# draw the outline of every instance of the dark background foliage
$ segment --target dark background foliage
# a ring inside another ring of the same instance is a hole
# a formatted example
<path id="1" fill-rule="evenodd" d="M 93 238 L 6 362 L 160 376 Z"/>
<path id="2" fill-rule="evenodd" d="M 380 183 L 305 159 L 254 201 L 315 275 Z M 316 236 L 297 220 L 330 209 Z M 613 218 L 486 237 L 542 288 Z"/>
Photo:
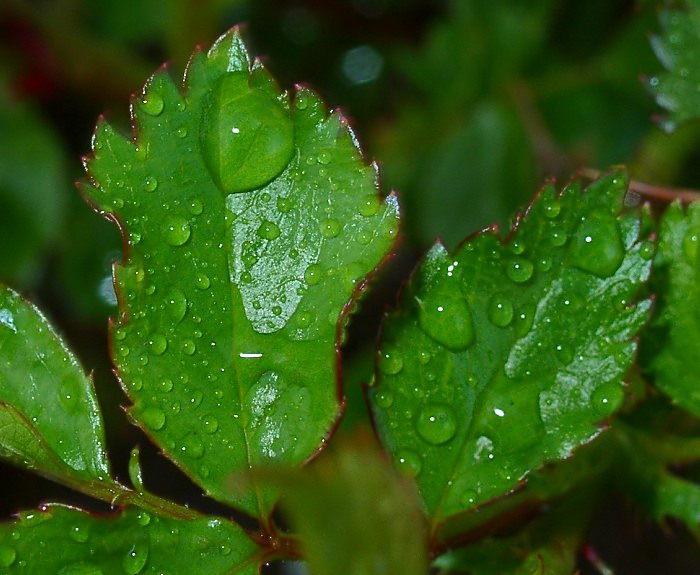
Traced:
<path id="1" fill-rule="evenodd" d="M 661 68 L 649 46 L 649 36 L 658 29 L 655 3 L 629 0 L 450 0 L 151 0 L 1 0 L 0 5 L 0 279 L 38 303 L 67 336 L 88 371 L 92 371 L 105 414 L 110 451 L 117 475 L 125 480 L 129 449 L 142 445 L 146 479 L 154 490 L 206 509 L 215 508 L 128 423 L 118 406 L 126 401 L 112 375 L 107 354 L 106 320 L 115 310 L 110 263 L 121 256 L 118 228 L 94 215 L 72 184 L 83 175 L 79 157 L 89 150 L 91 132 L 99 113 L 129 130 L 128 99 L 163 61 L 169 60 L 172 73 L 179 78 L 194 44 L 206 47 L 229 27 L 244 22 L 248 42 L 286 89 L 301 81 L 312 85 L 332 107 L 340 107 L 348 114 L 369 160 L 378 159 L 383 189 L 398 189 L 404 216 L 403 240 L 394 259 L 383 270 L 351 326 L 346 348 L 346 384 L 349 406 L 344 429 L 367 420 L 359 384 L 369 378 L 373 346 L 382 309 L 390 303 L 418 257 L 439 235 L 450 249 L 474 231 L 497 221 L 503 227 L 547 177 L 566 179 L 579 167 L 602 169 L 614 164 L 628 164 L 633 178 L 662 185 L 698 186 L 699 127 L 690 124 L 667 136 L 651 120 L 658 110 L 646 92 L 641 78 Z M 680 573 L 700 564 L 696 541 L 681 527 L 671 523 L 663 531 L 634 516 L 622 493 L 613 492 L 608 507 L 593 522 L 590 538 L 618 573 Z M 0 506 L 3 517 L 45 499 L 79 502 L 79 497 L 32 475 L 1 466 Z"/>

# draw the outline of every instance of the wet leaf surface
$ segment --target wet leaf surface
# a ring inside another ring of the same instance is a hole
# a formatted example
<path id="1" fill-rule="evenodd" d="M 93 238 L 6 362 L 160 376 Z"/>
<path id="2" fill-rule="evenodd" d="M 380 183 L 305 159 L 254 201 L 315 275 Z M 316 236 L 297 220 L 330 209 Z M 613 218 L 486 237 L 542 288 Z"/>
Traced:
<path id="1" fill-rule="evenodd" d="M 598 435 L 603 421 L 624 401 L 623 379 L 637 348 L 634 337 L 647 317 L 651 301 L 633 302 L 637 289 L 648 278 L 654 246 L 640 236 L 640 218 L 622 208 L 627 183 L 625 173 L 614 172 L 592 183 L 584 192 L 576 181 L 559 192 L 547 185 L 518 222 L 516 231 L 503 242 L 494 228 L 474 236 L 451 256 L 439 243 L 429 252 L 404 291 L 398 311 L 391 313 L 385 321 L 376 377 L 370 396 L 377 430 L 400 469 L 416 479 L 434 526 L 451 516 L 514 489 L 526 475 L 546 462 L 568 457 L 575 448 Z"/>

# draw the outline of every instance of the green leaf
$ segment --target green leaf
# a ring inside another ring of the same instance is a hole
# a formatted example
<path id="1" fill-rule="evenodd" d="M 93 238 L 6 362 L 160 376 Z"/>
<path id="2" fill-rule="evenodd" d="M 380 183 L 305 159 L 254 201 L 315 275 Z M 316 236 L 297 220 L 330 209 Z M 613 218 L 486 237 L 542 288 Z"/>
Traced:
<path id="1" fill-rule="evenodd" d="M 84 575 L 158 573 L 191 573 L 256 575 L 263 553 L 251 539 L 236 525 L 218 518 L 205 518 L 193 520 L 180 520 L 162 517 L 134 508 L 112 516 L 94 516 L 79 510 L 59 505 L 45 505 L 38 511 L 21 513 L 19 519 L 0 525 L 0 565 L 5 573 L 26 573 L 66 575 Z"/>
<path id="2" fill-rule="evenodd" d="M 300 87 L 290 103 L 258 61 L 251 62 L 237 31 L 222 37 L 207 54 L 196 53 L 189 64 L 182 92 L 163 69 L 154 75 L 132 107 L 136 135 L 125 139 L 104 122 L 98 124 L 93 144 L 94 155 L 86 163 L 93 185 L 85 185 L 86 195 L 109 217 L 118 220 L 128 243 L 126 259 L 114 269 L 121 310 L 113 330 L 113 354 L 118 373 L 133 404 L 129 414 L 210 495 L 262 516 L 268 514 L 273 497 L 266 493 L 234 494 L 227 486 L 230 475 L 262 462 L 300 464 L 321 448 L 340 414 L 336 377 L 339 339 L 348 302 L 364 284 L 363 278 L 378 265 L 394 241 L 398 215 L 396 196 L 378 197 L 375 171 L 364 164 L 352 133 L 339 113 L 328 115 L 316 94 Z"/>
<path id="3" fill-rule="evenodd" d="M 649 88 L 659 104 L 670 113 L 662 120 L 662 127 L 667 131 L 673 131 L 679 123 L 700 117 L 700 70 L 697 64 L 700 54 L 700 4 L 695 0 L 686 0 L 683 4 L 685 9 L 668 9 L 660 12 L 662 35 L 653 37 L 651 41 L 654 50 L 661 63 L 667 71 L 648 80 Z"/>
<path id="4" fill-rule="evenodd" d="M 674 203 L 666 210 L 660 225 L 657 253 L 655 257 L 651 285 L 657 299 L 655 314 L 648 328 L 643 332 L 641 362 L 654 385 L 670 396 L 674 402 L 695 415 L 700 417 L 700 375 L 694 367 L 700 348 L 700 313 L 698 309 L 700 277 L 700 203 L 694 202 L 685 210 L 680 203 Z"/>
<path id="5" fill-rule="evenodd" d="M 576 447 L 594 438 L 600 431 L 600 423 L 623 401 L 622 379 L 636 351 L 635 335 L 645 320 L 651 302 L 629 303 L 649 272 L 654 245 L 640 239 L 640 218 L 622 209 L 627 182 L 625 173 L 615 172 L 592 183 L 584 193 L 575 181 L 558 194 L 553 186 L 546 187 L 520 218 L 507 240 L 501 241 L 495 227 L 475 236 L 451 256 L 438 244 L 430 251 L 405 290 L 400 308 L 386 319 L 371 403 L 378 432 L 399 466 L 415 477 L 434 524 L 473 506 L 514 489 L 526 475 L 546 462 L 569 456 Z"/>
<path id="6" fill-rule="evenodd" d="M 9 288 L 0 287 L 0 454 L 13 462 L 73 486 L 78 482 L 109 482 L 110 475 L 106 454 L 101 415 L 91 380 L 84 374 L 77 360 L 38 309 L 25 301 Z"/>
<path id="7" fill-rule="evenodd" d="M 423 575 L 427 572 L 427 534 L 418 496 L 412 483 L 399 476 L 369 434 L 357 433 L 350 439 L 346 437 L 332 453 L 322 456 L 307 469 L 290 473 L 271 471 L 269 480 L 283 485 L 285 494 L 281 502 L 282 507 L 299 533 L 302 548 L 313 575 L 334 575 L 339 572 L 356 575 L 384 574 Z"/>

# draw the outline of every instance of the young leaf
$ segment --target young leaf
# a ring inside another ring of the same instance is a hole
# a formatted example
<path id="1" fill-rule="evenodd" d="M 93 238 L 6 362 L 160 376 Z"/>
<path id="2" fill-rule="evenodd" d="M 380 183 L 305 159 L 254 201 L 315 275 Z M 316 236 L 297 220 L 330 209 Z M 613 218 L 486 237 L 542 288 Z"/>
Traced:
<path id="1" fill-rule="evenodd" d="M 700 375 L 694 367 L 700 350 L 700 313 L 697 305 L 700 300 L 699 284 L 700 268 L 700 203 L 689 204 L 686 212 L 679 202 L 668 207 L 661 222 L 658 243 L 658 250 L 654 260 L 654 270 L 651 281 L 652 287 L 657 296 L 656 312 L 648 328 L 643 332 L 642 345 L 644 352 L 641 356 L 645 372 L 651 376 L 654 384 L 673 399 L 676 403 L 696 416 L 700 416 Z"/>
<path id="2" fill-rule="evenodd" d="M 15 463 L 67 484 L 109 482 L 110 474 L 105 451 L 105 444 L 101 416 L 92 383 L 84 374 L 76 359 L 37 308 L 23 300 L 18 294 L 5 287 L 0 287 L 0 454 Z"/>
<path id="3" fill-rule="evenodd" d="M 264 553 L 238 526 L 221 519 L 205 518 L 193 520 L 180 520 L 162 517 L 134 508 L 112 516 L 92 516 L 82 511 L 59 505 L 45 505 L 37 512 L 23 512 L 17 520 L 0 525 L 0 565 L 5 573 L 35 573 L 63 575 L 96 575 L 115 573 L 135 575 L 141 573 L 191 573 L 256 575 Z"/>
<path id="4" fill-rule="evenodd" d="M 666 131 L 673 131 L 679 123 L 700 117 L 700 71 L 696 63 L 700 57 L 700 3 L 695 0 L 687 0 L 683 3 L 686 9 L 670 8 L 659 13 L 663 35 L 653 37 L 651 41 L 653 49 L 667 72 L 650 78 L 648 82 L 649 88 L 659 104 L 671 113 L 663 120 L 662 125 Z"/>
<path id="5" fill-rule="evenodd" d="M 298 89 L 291 104 L 258 61 L 251 62 L 236 30 L 223 36 L 207 54 L 194 54 L 181 92 L 164 69 L 154 75 L 132 107 L 135 134 L 131 140 L 116 133 L 107 123 L 99 122 L 93 142 L 94 155 L 86 163 L 93 185 L 85 185 L 86 195 L 109 217 L 118 220 L 128 243 L 124 262 L 115 267 L 115 281 L 120 300 L 120 315 L 113 330 L 113 354 L 118 373 L 134 405 L 129 412 L 135 421 L 161 445 L 166 453 L 213 497 L 239 505 L 248 512 L 265 515 L 272 504 L 264 494 L 234 495 L 225 487 L 231 474 L 262 462 L 301 463 L 318 450 L 339 416 L 339 401 L 336 377 L 339 315 L 393 243 L 398 217 L 396 197 L 378 198 L 374 170 L 364 165 L 351 132 L 340 114 L 327 115 L 317 96 L 305 88 Z"/>
<path id="6" fill-rule="evenodd" d="M 518 221 L 508 240 L 501 241 L 494 227 L 474 236 L 451 257 L 439 243 L 431 250 L 405 290 L 400 308 L 386 319 L 371 403 L 378 432 L 399 466 L 414 476 L 435 524 L 463 510 L 513 489 L 530 471 L 551 460 L 567 457 L 573 449 L 598 435 L 600 424 L 623 400 L 622 380 L 637 347 L 634 337 L 647 316 L 651 302 L 629 303 L 640 285 L 648 276 L 653 248 L 649 241 L 640 241 L 640 219 L 635 214 L 622 211 L 627 182 L 625 173 L 615 172 L 592 183 L 584 193 L 575 181 L 558 194 L 552 185 L 545 188 Z"/>

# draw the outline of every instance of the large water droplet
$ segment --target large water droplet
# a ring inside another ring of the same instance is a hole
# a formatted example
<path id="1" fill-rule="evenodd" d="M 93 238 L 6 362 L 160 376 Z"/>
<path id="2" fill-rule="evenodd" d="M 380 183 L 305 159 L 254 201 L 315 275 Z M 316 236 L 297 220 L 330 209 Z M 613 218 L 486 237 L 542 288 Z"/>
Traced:
<path id="1" fill-rule="evenodd" d="M 148 343 L 149 350 L 151 354 L 156 355 L 162 355 L 167 348 L 167 342 L 166 338 L 162 334 L 155 333 L 150 336 Z"/>
<path id="2" fill-rule="evenodd" d="M 165 425 L 166 419 L 164 412 L 160 409 L 156 407 L 148 407 L 141 412 L 141 418 L 144 424 L 155 431 L 162 429 Z"/>
<path id="3" fill-rule="evenodd" d="M 448 442 L 454 437 L 457 427 L 457 420 L 453 410 L 449 405 L 437 403 L 429 403 L 421 409 L 415 421 L 417 433 L 427 442 L 436 445 L 442 444 Z"/>
<path id="4" fill-rule="evenodd" d="M 202 418 L 202 427 L 205 432 L 211 434 L 215 433 L 218 430 L 219 426 L 218 420 L 212 415 L 208 415 Z"/>
<path id="5" fill-rule="evenodd" d="M 420 456 L 412 450 L 406 449 L 400 449 L 395 456 L 395 461 L 400 472 L 408 476 L 413 477 L 417 476 L 420 472 L 422 468 L 422 460 Z"/>
<path id="6" fill-rule="evenodd" d="M 152 192 L 156 190 L 158 186 L 158 182 L 156 178 L 151 176 L 148 176 L 144 181 L 143 187 L 145 191 L 150 192 Z"/>
<path id="7" fill-rule="evenodd" d="M 266 220 L 261 223 L 261 224 L 257 230 L 257 235 L 262 238 L 270 241 L 276 239 L 280 234 L 280 228 L 273 222 Z"/>
<path id="8" fill-rule="evenodd" d="M 465 349 L 474 341 L 474 332 L 471 313 L 465 299 L 459 295 L 459 291 L 455 292 L 444 289 L 432 290 L 420 303 L 419 318 L 419 326 L 427 335 L 440 344 L 454 351 Z"/>
<path id="9" fill-rule="evenodd" d="M 335 219 L 331 218 L 323 221 L 320 226 L 320 230 L 323 236 L 327 238 L 332 238 L 338 236 L 341 230 L 341 225 L 339 221 Z"/>
<path id="10" fill-rule="evenodd" d="M 191 233 L 190 226 L 187 220 L 180 216 L 171 216 L 166 221 L 166 223 L 163 229 L 163 235 L 166 242 L 173 246 L 179 246 L 185 244 L 190 237 Z"/>
<path id="11" fill-rule="evenodd" d="M 308 285 L 313 285 L 317 284 L 321 280 L 322 270 L 318 264 L 310 264 L 306 269 L 304 273 L 304 279 Z"/>
<path id="12" fill-rule="evenodd" d="M 206 274 L 202 273 L 198 273 L 195 279 L 195 285 L 198 289 L 205 290 L 210 287 L 210 279 Z"/>
<path id="13" fill-rule="evenodd" d="M 164 103 L 163 99 L 159 94 L 155 93 L 149 93 L 141 100 L 142 108 L 146 113 L 153 116 L 157 116 L 161 114 L 164 107 Z"/>
<path id="14" fill-rule="evenodd" d="M 399 373 L 403 367 L 403 360 L 400 354 L 395 350 L 390 351 L 384 351 L 380 353 L 379 362 L 379 368 L 384 374 L 393 375 Z"/>
<path id="15" fill-rule="evenodd" d="M 184 318 L 187 308 L 187 300 L 184 294 L 178 288 L 171 288 L 166 295 L 165 304 L 165 309 L 167 314 L 172 321 L 177 324 Z"/>
<path id="16" fill-rule="evenodd" d="M 624 257 L 624 247 L 622 243 L 617 220 L 612 214 L 607 211 L 600 210 L 592 213 L 578 225 L 570 250 L 571 261 L 573 265 L 584 271 L 604 279 L 614 274 L 621 264 Z"/>
<path id="17" fill-rule="evenodd" d="M 285 168 L 292 158 L 294 151 L 294 127 L 287 110 L 275 99 L 262 90 L 249 86 L 249 76 L 247 72 L 233 72 L 224 76 L 213 91 L 208 102 L 204 116 L 201 146 L 205 162 L 214 180 L 226 194 L 240 192 L 257 188 L 269 182 Z"/>
<path id="18" fill-rule="evenodd" d="M 394 398 L 393 394 L 390 390 L 386 389 L 381 389 L 375 393 L 374 398 L 375 402 L 379 407 L 384 408 L 388 408 L 393 404 Z"/>
<path id="19" fill-rule="evenodd" d="M 195 433 L 191 433 L 184 438 L 181 448 L 181 451 L 188 456 L 192 458 L 198 458 L 202 457 L 204 450 L 204 446 L 199 436 Z"/>
<path id="20" fill-rule="evenodd" d="M 16 557 L 16 550 L 9 546 L 0 543 L 0 566 L 4 567 L 8 567 L 12 565 L 15 561 Z"/>
<path id="21" fill-rule="evenodd" d="M 380 201 L 379 197 L 375 194 L 368 194 L 361 202 L 359 211 L 362 216 L 366 217 L 370 217 L 376 214 L 379 210 L 380 205 Z"/>
<path id="22" fill-rule="evenodd" d="M 151 518 L 150 514 L 144 511 L 140 511 L 137 515 L 137 523 L 142 526 L 146 526 L 150 523 L 151 519 Z"/>
<path id="23" fill-rule="evenodd" d="M 491 298 L 488 312 L 489 318 L 493 324 L 499 327 L 504 327 L 510 324 L 513 318 L 514 312 L 514 308 L 510 299 L 501 294 L 497 294 Z"/>
<path id="24" fill-rule="evenodd" d="M 602 385 L 595 390 L 591 397 L 591 403 L 596 412 L 602 416 L 608 415 L 621 405 L 624 395 L 623 386 L 617 382 L 610 382 Z"/>
<path id="25" fill-rule="evenodd" d="M 517 283 L 523 283 L 529 280 L 532 276 L 534 268 L 533 263 L 524 258 L 516 258 L 506 262 L 506 273 L 511 280 Z"/>
<path id="26" fill-rule="evenodd" d="M 122 566 L 125 572 L 129 575 L 136 575 L 142 571 L 147 563 L 149 552 L 148 546 L 143 544 L 134 544 L 123 559 L 122 562 Z"/>

